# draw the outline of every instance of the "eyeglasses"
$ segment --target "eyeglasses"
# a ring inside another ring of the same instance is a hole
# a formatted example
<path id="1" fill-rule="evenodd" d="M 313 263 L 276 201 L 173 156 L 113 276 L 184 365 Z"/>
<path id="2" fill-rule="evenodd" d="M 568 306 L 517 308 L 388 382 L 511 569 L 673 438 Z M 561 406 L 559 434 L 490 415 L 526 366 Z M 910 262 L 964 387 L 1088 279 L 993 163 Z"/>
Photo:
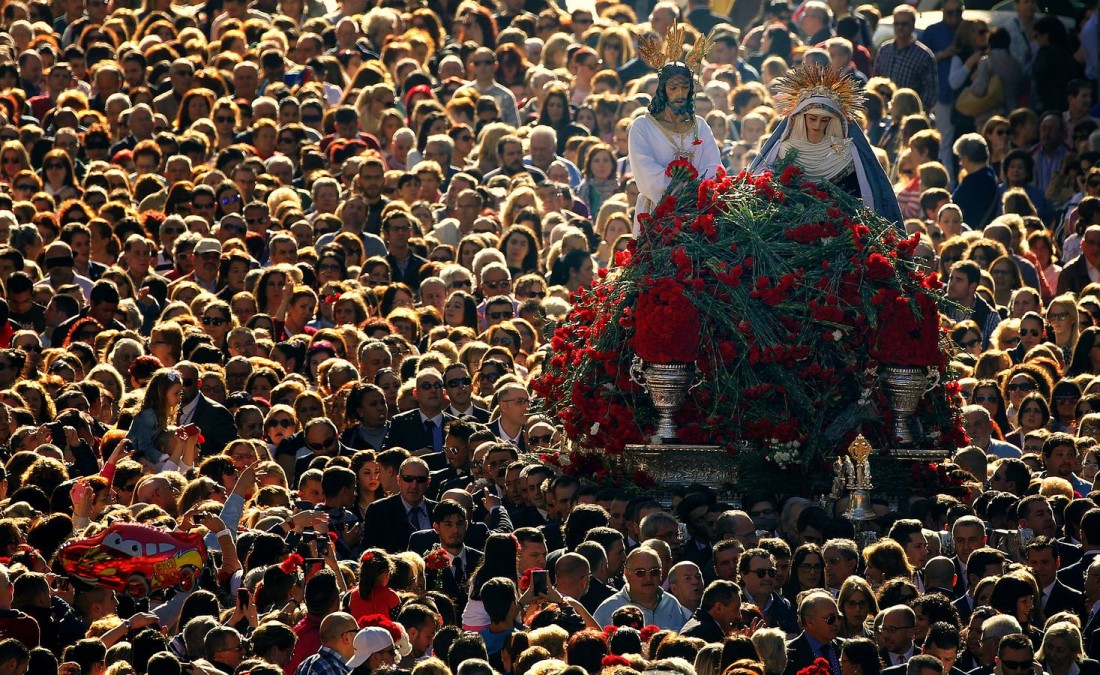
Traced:
<path id="1" fill-rule="evenodd" d="M 489 281 L 487 280 L 483 282 L 487 288 L 495 289 L 496 288 L 506 287 L 510 286 L 511 282 L 509 279 L 499 279 L 501 280 Z"/>
<path id="2" fill-rule="evenodd" d="M 822 571 L 823 565 L 820 563 L 813 564 L 809 563 L 803 563 L 798 566 L 799 571 L 816 573 Z"/>
<path id="3" fill-rule="evenodd" d="M 215 123 L 226 124 L 230 124 L 235 123 L 236 119 L 232 116 L 223 116 L 219 115 L 214 117 Z"/>
<path id="4" fill-rule="evenodd" d="M 981 344 L 981 338 L 976 338 L 962 342 L 962 346 L 968 349 L 972 348 Z"/>
<path id="5" fill-rule="evenodd" d="M 425 382 L 418 385 L 418 389 L 422 391 L 441 390 L 445 387 L 443 385 L 441 382 Z"/>
<path id="6" fill-rule="evenodd" d="M 749 570 L 749 574 L 754 574 L 760 579 L 767 577 L 771 578 L 775 578 L 777 574 L 777 570 L 774 568 L 761 568 L 763 569 Z"/>
<path id="7" fill-rule="evenodd" d="M 824 617 L 819 617 L 828 625 L 834 625 L 838 621 L 839 617 L 836 613 L 830 614 Z"/>
<path id="8" fill-rule="evenodd" d="M 330 447 L 334 444 L 336 440 L 334 436 L 330 436 L 325 440 L 321 442 L 309 442 L 308 444 L 311 449 L 315 450 L 319 450 Z"/>
<path id="9" fill-rule="evenodd" d="M 502 376 L 500 373 L 492 372 L 483 372 L 478 374 L 482 380 L 486 380 L 490 382 L 494 382 L 498 380 Z"/>
<path id="10" fill-rule="evenodd" d="M 469 377 L 463 377 L 461 378 L 453 378 L 446 381 L 446 387 L 451 388 L 468 387 L 472 385 L 472 379 Z"/>
<path id="11" fill-rule="evenodd" d="M 205 326 L 221 326 L 227 323 L 227 319 L 220 317 L 216 317 L 204 316 L 202 319 L 202 324 Z"/>
<path id="12" fill-rule="evenodd" d="M 472 280 L 466 279 L 462 279 L 458 280 L 452 280 L 451 286 L 457 288 L 468 288 L 472 287 Z"/>
<path id="13" fill-rule="evenodd" d="M 523 398 L 521 399 L 509 399 L 499 401 L 502 403 L 518 403 L 525 406 L 530 403 L 530 398 Z"/>
<path id="14" fill-rule="evenodd" d="M 514 317 L 513 311 L 501 311 L 499 312 L 488 312 L 487 314 L 489 318 L 495 320 L 506 319 L 510 319 Z"/>
<path id="15" fill-rule="evenodd" d="M 31 184 L 23 184 L 19 185 L 12 186 L 15 190 L 28 191 L 33 191 L 37 189 L 37 185 Z"/>
<path id="16" fill-rule="evenodd" d="M 1052 321 L 1059 321 L 1068 319 L 1070 316 L 1070 312 L 1053 312 L 1048 314 L 1048 319 Z"/>
<path id="17" fill-rule="evenodd" d="M 266 426 L 270 428 L 274 427 L 291 428 L 294 426 L 294 422 L 289 419 L 284 418 L 280 419 L 272 419 L 267 421 Z"/>
<path id="18" fill-rule="evenodd" d="M 551 442 L 554 434 L 550 434 L 540 435 L 533 435 L 528 437 L 528 439 L 531 443 L 535 445 L 539 445 L 546 444 Z"/>
<path id="19" fill-rule="evenodd" d="M 543 298 L 547 297 L 547 291 L 529 291 L 526 295 L 526 297 L 531 298 Z"/>
<path id="20" fill-rule="evenodd" d="M 181 382 L 184 387 L 191 387 L 196 386 L 197 380 L 192 378 L 181 378 Z"/>
<path id="21" fill-rule="evenodd" d="M 894 635 L 899 631 L 913 629 L 914 627 L 913 625 L 901 626 L 888 626 L 884 625 L 880 627 L 880 632 L 890 635 Z"/>
<path id="22" fill-rule="evenodd" d="M 408 475 L 403 474 L 399 476 L 403 482 L 408 483 L 426 484 L 429 480 L 428 476 Z"/>
<path id="23" fill-rule="evenodd" d="M 1021 391 L 1033 391 L 1036 387 L 1035 382 L 1023 382 L 1019 383 L 1010 383 L 1005 389 L 1010 392 Z"/>
<path id="24" fill-rule="evenodd" d="M 231 195 L 220 199 L 221 206 L 227 206 L 234 203 L 239 202 L 242 198 L 238 195 Z"/>
<path id="25" fill-rule="evenodd" d="M 1023 336 L 1039 337 L 1043 332 L 1039 329 L 1020 329 L 1020 335 Z"/>
<path id="26" fill-rule="evenodd" d="M 640 579 L 648 577 L 659 578 L 661 574 L 661 568 L 659 567 L 646 569 L 642 568 L 628 569 L 627 571 L 633 574 L 635 577 Z"/>

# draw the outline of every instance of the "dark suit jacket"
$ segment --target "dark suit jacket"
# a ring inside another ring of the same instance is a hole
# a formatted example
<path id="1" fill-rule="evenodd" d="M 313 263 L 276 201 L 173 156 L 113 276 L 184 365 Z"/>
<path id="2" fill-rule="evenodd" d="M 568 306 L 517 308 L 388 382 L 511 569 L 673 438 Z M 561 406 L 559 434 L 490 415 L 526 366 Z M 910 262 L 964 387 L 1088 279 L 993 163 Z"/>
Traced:
<path id="1" fill-rule="evenodd" d="M 788 666 L 783 675 L 797 675 L 798 671 L 812 664 L 821 655 L 814 653 L 804 632 L 787 643 Z M 829 647 L 834 650 L 838 664 L 839 663 L 840 651 L 845 642 L 839 638 L 829 643 Z M 839 675 L 838 672 L 832 675 Z"/>
<path id="2" fill-rule="evenodd" d="M 1083 552 L 1082 548 L 1075 544 L 1062 540 L 1056 540 L 1057 550 L 1059 561 L 1059 567 L 1064 568 L 1077 563 L 1081 559 Z"/>
<path id="3" fill-rule="evenodd" d="M 591 613 L 594 613 L 601 603 L 615 593 L 615 589 L 593 577 L 590 577 L 587 591 L 579 600 L 584 607 Z"/>
<path id="4" fill-rule="evenodd" d="M 772 592 L 772 600 L 765 614 L 765 619 L 769 627 L 776 627 L 781 629 L 790 634 L 798 633 L 799 629 L 796 612 L 789 600 L 788 600 L 777 592 Z"/>
<path id="5" fill-rule="evenodd" d="M 390 429 L 384 443 L 384 448 L 401 447 L 413 454 L 425 448 L 433 448 L 433 439 L 431 434 L 426 428 L 421 418 L 421 412 L 418 408 L 398 414 L 393 417 L 390 423 Z M 442 422 L 444 426 L 456 418 L 444 411 Z M 435 469 L 443 469 L 445 465 L 431 467 Z"/>
<path id="6" fill-rule="evenodd" d="M 227 408 L 199 393 L 199 400 L 192 419 L 192 423 L 196 424 L 202 432 L 204 440 L 200 447 L 200 453 L 203 457 L 221 453 L 228 444 L 238 438 L 237 430 L 232 415 Z"/>
<path id="7" fill-rule="evenodd" d="M 405 283 L 415 292 L 419 291 L 420 279 L 420 267 L 428 261 L 421 257 L 410 251 L 410 255 L 404 272 L 401 271 L 399 261 L 392 255 L 387 255 L 386 259 L 391 268 L 391 275 L 393 283 L 400 282 Z"/>
<path id="8" fill-rule="evenodd" d="M 1056 579 L 1046 603 L 1043 613 L 1044 617 L 1049 617 L 1060 612 L 1067 611 L 1079 616 L 1083 615 L 1085 599 L 1083 593 L 1069 587 Z"/>
<path id="9" fill-rule="evenodd" d="M 705 35 L 710 33 L 717 24 L 722 23 L 729 23 L 729 19 L 710 10 L 708 6 L 692 8 L 686 15 L 687 21 L 698 30 Z"/>
<path id="10" fill-rule="evenodd" d="M 903 664 L 904 665 L 897 665 L 886 668 L 881 671 L 881 675 L 905 675 L 907 671 L 907 665 Z M 953 666 L 947 675 L 967 675 L 967 671 L 961 669 L 957 667 Z"/>
<path id="11" fill-rule="evenodd" d="M 482 424 L 488 424 L 490 420 L 491 415 L 490 411 L 474 405 L 470 414 L 464 415 L 467 417 L 471 417 L 478 422 Z M 453 408 L 449 406 L 445 411 L 448 414 L 458 417 Z"/>
<path id="12" fill-rule="evenodd" d="M 969 595 L 964 594 L 952 603 L 959 615 L 961 621 L 965 622 L 969 621 L 970 616 L 972 613 L 973 609 L 971 604 L 972 600 Z"/>
<path id="13" fill-rule="evenodd" d="M 364 548 L 380 547 L 390 553 L 398 553 L 408 550 L 413 529 L 402 501 L 400 495 L 393 495 L 374 502 L 368 507 L 364 517 L 363 540 L 362 544 Z M 429 517 L 437 502 L 424 498 L 423 505 L 427 510 Z"/>
<path id="14" fill-rule="evenodd" d="M 722 643 L 726 636 L 725 632 L 717 622 L 708 614 L 698 609 L 693 616 L 683 627 L 680 632 L 680 636 L 698 638 L 702 639 L 709 643 Z"/>
<path id="15" fill-rule="evenodd" d="M 1083 592 L 1084 588 L 1084 578 L 1085 572 L 1097 555 L 1100 555 L 1100 551 L 1084 551 L 1080 560 L 1075 564 L 1068 566 L 1064 566 L 1059 571 L 1057 575 L 1058 580 L 1070 587 L 1078 591 Z"/>
<path id="16" fill-rule="evenodd" d="M 1064 267 L 1059 277 L 1056 294 L 1060 295 L 1067 292 L 1073 292 L 1079 294 L 1083 288 L 1091 282 L 1088 272 L 1086 260 L 1082 254 L 1077 256 Z"/>
<path id="17" fill-rule="evenodd" d="M 418 531 L 412 534 L 409 540 L 408 549 L 422 556 L 426 555 L 439 541 L 437 533 L 432 529 Z M 464 542 L 467 547 L 483 550 L 489 531 L 487 526 L 483 523 L 474 522 L 469 524 Z"/>
<path id="18" fill-rule="evenodd" d="M 502 429 L 500 420 L 499 419 L 489 426 L 490 428 L 497 437 L 503 441 L 508 441 Z M 527 451 L 525 438 L 521 432 L 518 445 L 517 447 L 519 453 L 523 453 Z"/>
<path id="19" fill-rule="evenodd" d="M 547 520 L 542 515 L 535 507 L 529 506 L 511 508 L 509 514 L 514 525 L 517 529 L 521 527 L 534 527 L 539 528 L 546 524 Z"/>
<path id="20" fill-rule="evenodd" d="M 453 567 L 446 570 L 438 571 L 427 570 L 426 574 L 429 588 L 437 588 L 441 586 L 441 590 L 455 602 L 456 613 L 460 616 L 468 601 L 468 582 L 481 560 L 483 552 L 466 546 L 466 561 L 464 570 L 466 578 L 465 582 L 460 585 L 455 576 Z"/>
<path id="21" fill-rule="evenodd" d="M 431 483 L 429 489 L 429 494 L 435 499 L 439 499 L 442 494 L 447 490 L 454 488 L 463 489 L 474 480 L 472 476 L 468 471 L 461 474 L 449 465 L 444 468 L 436 471 L 431 471 Z"/>

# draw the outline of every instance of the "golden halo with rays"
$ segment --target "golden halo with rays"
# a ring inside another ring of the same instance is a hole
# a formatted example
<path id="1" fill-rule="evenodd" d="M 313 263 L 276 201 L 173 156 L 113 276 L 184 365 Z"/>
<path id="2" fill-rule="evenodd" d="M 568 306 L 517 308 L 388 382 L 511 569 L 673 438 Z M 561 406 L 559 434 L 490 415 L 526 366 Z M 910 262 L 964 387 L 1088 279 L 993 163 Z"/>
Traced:
<path id="1" fill-rule="evenodd" d="M 846 120 L 852 120 L 863 110 L 865 97 L 856 81 L 847 75 L 839 73 L 834 68 L 826 68 L 814 65 L 804 65 L 789 71 L 776 81 L 774 98 L 777 114 L 787 117 L 805 100 L 812 97 L 824 96 L 833 101 L 842 112 Z"/>
<path id="2" fill-rule="evenodd" d="M 683 62 L 690 69 L 698 68 L 715 43 L 714 34 L 696 39 L 689 53 L 685 56 L 683 50 L 686 39 L 686 31 L 683 25 L 678 25 L 670 28 L 665 37 L 663 45 L 659 39 L 652 35 L 643 35 L 638 42 L 638 54 L 647 65 L 655 70 L 660 70 L 664 65 L 674 62 Z"/>

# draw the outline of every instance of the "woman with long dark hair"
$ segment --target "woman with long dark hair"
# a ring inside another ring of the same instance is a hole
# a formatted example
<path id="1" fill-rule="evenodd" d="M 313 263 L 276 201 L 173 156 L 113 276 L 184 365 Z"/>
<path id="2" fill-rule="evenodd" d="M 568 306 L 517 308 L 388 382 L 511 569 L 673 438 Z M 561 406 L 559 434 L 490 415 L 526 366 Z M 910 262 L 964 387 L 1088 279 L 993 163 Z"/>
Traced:
<path id="1" fill-rule="evenodd" d="M 557 154 L 561 155 L 565 153 L 566 142 L 573 136 L 587 136 L 589 131 L 573 123 L 568 89 L 561 85 L 553 85 L 547 93 L 539 110 L 537 125 L 549 126 L 554 129 L 557 135 Z"/>
<path id="2" fill-rule="evenodd" d="M 362 554 L 360 561 L 359 581 L 357 586 L 349 590 L 345 597 L 344 604 L 345 610 L 358 618 L 378 613 L 396 621 L 396 613 L 400 606 L 400 599 L 394 591 L 387 586 L 394 567 L 386 552 L 380 549 L 369 549 Z"/>
<path id="3" fill-rule="evenodd" d="M 492 578 L 501 577 L 515 582 L 518 578 L 516 551 L 520 548 L 518 542 L 512 534 L 494 533 L 487 538 L 484 553 L 480 562 L 471 575 L 469 600 L 462 616 L 462 625 L 464 630 L 478 631 L 488 626 L 491 622 L 480 599 L 480 590 L 485 582 Z"/>
<path id="4" fill-rule="evenodd" d="M 798 547 L 793 554 L 791 567 L 792 573 L 783 591 L 784 596 L 790 599 L 797 599 L 799 593 L 806 591 L 825 588 L 824 575 L 824 559 L 820 547 L 814 544 L 807 543 Z"/>

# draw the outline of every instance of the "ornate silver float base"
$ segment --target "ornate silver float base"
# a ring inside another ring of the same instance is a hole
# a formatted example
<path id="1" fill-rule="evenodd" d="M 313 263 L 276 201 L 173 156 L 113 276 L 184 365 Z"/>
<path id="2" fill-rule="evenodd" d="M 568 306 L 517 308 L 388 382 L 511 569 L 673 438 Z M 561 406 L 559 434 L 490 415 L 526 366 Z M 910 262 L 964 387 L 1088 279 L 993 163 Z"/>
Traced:
<path id="1" fill-rule="evenodd" d="M 642 470 L 654 479 L 657 485 L 653 492 L 656 499 L 668 503 L 675 489 L 693 484 L 700 484 L 713 488 L 720 494 L 730 491 L 727 484 L 736 484 L 737 478 L 734 458 L 720 446 L 700 445 L 676 445 L 637 444 L 626 446 L 621 457 L 624 466 L 630 471 Z"/>
<path id="2" fill-rule="evenodd" d="M 889 455 L 894 458 L 901 460 L 931 462 L 941 462 L 951 457 L 953 453 L 949 449 L 933 448 L 929 449 L 915 448 L 897 448 L 889 450 Z"/>

